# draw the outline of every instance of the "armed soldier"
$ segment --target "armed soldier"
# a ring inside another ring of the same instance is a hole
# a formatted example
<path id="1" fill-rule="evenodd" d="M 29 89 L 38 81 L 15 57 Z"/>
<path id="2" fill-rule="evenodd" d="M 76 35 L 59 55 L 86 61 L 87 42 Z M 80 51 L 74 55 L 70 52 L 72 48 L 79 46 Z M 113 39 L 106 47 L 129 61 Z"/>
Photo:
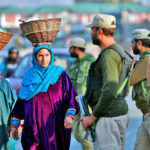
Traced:
<path id="1" fill-rule="evenodd" d="M 119 150 L 123 150 L 124 148 L 125 134 L 129 119 L 128 110 L 128 106 L 125 100 L 126 93 L 126 89 L 124 87 L 122 92 L 117 95 L 118 91 L 119 85 L 122 85 L 126 77 L 125 73 L 127 72 L 126 68 L 123 64 L 123 59 L 122 55 L 128 56 L 124 49 L 119 46 L 114 39 L 113 35 L 114 36 L 116 28 L 116 19 L 113 15 L 99 14 L 94 17 L 92 24 L 88 25 L 91 29 L 91 33 L 93 44 L 97 45 L 101 48 L 101 52 L 99 56 L 96 61 L 90 66 L 88 78 L 86 94 L 83 98 L 84 101 L 90 105 L 93 111 L 92 115 L 85 117 L 81 118 L 82 123 L 84 128 L 86 129 L 97 121 L 96 128 L 96 145 L 98 150 L 112 150 L 116 149 Z M 129 58 L 131 62 L 132 65 L 132 59 Z M 122 75 L 124 78 L 121 79 Z"/>
<path id="2" fill-rule="evenodd" d="M 70 42 L 69 46 L 69 50 L 71 57 L 76 58 L 71 64 L 68 71 L 69 76 L 72 81 L 74 86 L 77 91 L 78 94 L 84 94 L 86 89 L 86 84 L 88 72 L 89 66 L 90 68 L 91 63 L 95 61 L 94 57 L 86 53 L 85 50 L 86 44 L 84 39 L 80 37 L 74 37 Z M 73 125 L 72 130 L 74 135 L 78 142 L 79 141 L 81 143 L 82 147 L 83 150 L 93 150 L 93 145 L 90 140 L 89 137 L 82 142 L 81 141 L 83 138 L 85 134 L 85 131 L 83 127 L 81 122 L 80 121 L 81 114 L 79 113 L 80 114 L 76 115 L 74 120 L 73 121 Z"/>
<path id="3" fill-rule="evenodd" d="M 136 106 L 142 111 L 143 115 L 143 120 L 139 129 L 136 140 L 134 148 L 134 150 L 149 150 L 150 148 L 150 138 L 149 140 L 150 132 L 150 125 L 149 127 L 150 121 L 150 117 L 148 113 L 150 109 L 150 102 L 147 107 L 147 103 L 150 98 L 148 95 L 148 94 L 150 91 L 150 86 L 148 85 L 147 76 L 147 71 L 148 61 L 150 54 L 150 31 L 146 29 L 135 29 L 132 34 L 131 41 L 132 39 L 132 45 L 133 53 L 136 54 L 140 54 L 140 58 L 131 74 L 130 81 L 130 85 L 132 86 L 133 84 L 132 99 L 136 102 Z"/>

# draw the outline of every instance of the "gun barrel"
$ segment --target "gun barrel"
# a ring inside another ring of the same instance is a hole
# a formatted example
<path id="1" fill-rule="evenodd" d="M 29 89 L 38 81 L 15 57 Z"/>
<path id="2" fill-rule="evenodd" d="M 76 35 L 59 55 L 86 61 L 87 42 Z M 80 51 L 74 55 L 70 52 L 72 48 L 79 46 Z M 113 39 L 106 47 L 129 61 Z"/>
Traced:
<path id="1" fill-rule="evenodd" d="M 83 98 L 82 94 L 79 94 L 78 96 L 78 100 L 80 107 L 81 115 L 82 117 L 86 116 L 86 113 L 84 105 Z M 93 137 L 92 133 L 91 129 L 92 130 L 90 126 L 88 129 L 87 127 L 87 133 L 90 137 L 92 144 L 93 142 L 94 150 L 97 150 L 95 142 L 95 138 Z M 83 142 L 84 140 L 87 136 L 86 134 L 85 136 L 82 140 Z"/>
<path id="2" fill-rule="evenodd" d="M 85 115 L 85 111 L 83 105 L 82 94 L 80 94 L 79 96 L 78 94 L 78 99 L 80 107 L 81 112 L 81 116 L 84 117 Z"/>

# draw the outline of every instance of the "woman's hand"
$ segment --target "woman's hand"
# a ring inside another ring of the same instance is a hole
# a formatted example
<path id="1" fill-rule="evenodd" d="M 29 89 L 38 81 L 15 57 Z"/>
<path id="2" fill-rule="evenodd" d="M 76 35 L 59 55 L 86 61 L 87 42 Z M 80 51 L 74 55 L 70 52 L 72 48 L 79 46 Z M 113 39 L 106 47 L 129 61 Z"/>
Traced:
<path id="1" fill-rule="evenodd" d="M 72 128 L 73 120 L 70 116 L 67 116 L 64 121 L 64 127 L 68 129 L 71 128 Z"/>
<path id="2" fill-rule="evenodd" d="M 18 129 L 18 134 L 19 136 L 22 132 L 23 128 L 24 120 L 21 120 L 20 123 L 20 125 Z"/>
<path id="3" fill-rule="evenodd" d="M 11 132 L 12 137 L 16 140 L 20 139 L 19 138 L 18 133 L 18 128 L 12 127 Z"/>
<path id="4" fill-rule="evenodd" d="M 23 127 L 21 124 L 18 129 L 18 135 L 20 135 L 22 133 Z"/>

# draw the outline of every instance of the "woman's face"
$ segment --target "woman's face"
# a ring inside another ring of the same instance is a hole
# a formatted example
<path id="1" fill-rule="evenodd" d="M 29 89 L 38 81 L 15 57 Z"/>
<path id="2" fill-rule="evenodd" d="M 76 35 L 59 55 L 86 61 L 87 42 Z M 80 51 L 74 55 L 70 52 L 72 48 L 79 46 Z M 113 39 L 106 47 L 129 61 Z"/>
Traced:
<path id="1" fill-rule="evenodd" d="M 36 57 L 37 61 L 40 66 L 44 68 L 48 66 L 50 63 L 51 59 L 51 55 L 50 51 L 44 48 L 42 49 L 41 49 L 37 52 Z"/>

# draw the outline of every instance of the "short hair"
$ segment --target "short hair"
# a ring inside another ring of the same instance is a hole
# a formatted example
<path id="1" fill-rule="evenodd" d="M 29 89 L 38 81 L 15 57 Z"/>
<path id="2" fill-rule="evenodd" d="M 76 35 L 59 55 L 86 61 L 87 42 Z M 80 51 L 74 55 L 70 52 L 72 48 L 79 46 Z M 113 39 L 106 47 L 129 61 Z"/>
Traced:
<path id="1" fill-rule="evenodd" d="M 135 39 L 136 44 L 139 40 L 141 41 L 143 46 L 149 48 L 150 48 L 150 40 L 148 39 Z"/>
<path id="2" fill-rule="evenodd" d="M 106 36 L 109 35 L 114 36 L 116 29 L 117 28 L 101 28 Z M 96 30 L 99 30 L 100 27 L 96 27 Z"/>
<path id="3" fill-rule="evenodd" d="M 85 48 L 83 48 L 79 47 L 80 50 L 84 52 L 85 52 Z"/>
<path id="4" fill-rule="evenodd" d="M 85 48 L 80 47 L 72 46 L 73 48 L 77 48 L 81 51 L 85 52 Z"/>

